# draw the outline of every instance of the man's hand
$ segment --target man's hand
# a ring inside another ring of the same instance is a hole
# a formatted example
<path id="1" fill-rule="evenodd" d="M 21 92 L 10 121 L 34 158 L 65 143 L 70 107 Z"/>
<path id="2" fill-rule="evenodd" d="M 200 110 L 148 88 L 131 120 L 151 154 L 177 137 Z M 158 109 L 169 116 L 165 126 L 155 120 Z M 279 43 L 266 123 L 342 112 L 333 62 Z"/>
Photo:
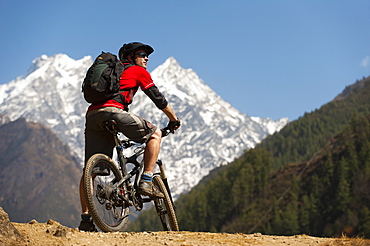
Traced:
<path id="1" fill-rule="evenodd" d="M 169 119 L 170 121 L 167 126 L 171 133 L 173 133 L 179 128 L 181 124 L 179 119 L 178 119 L 176 115 L 169 104 L 163 109 L 162 110 L 166 115 Z"/>
<path id="2" fill-rule="evenodd" d="M 167 126 L 172 134 L 173 132 L 174 134 L 175 130 L 177 130 L 181 125 L 181 123 L 179 119 L 175 120 L 177 121 L 170 121 Z"/>

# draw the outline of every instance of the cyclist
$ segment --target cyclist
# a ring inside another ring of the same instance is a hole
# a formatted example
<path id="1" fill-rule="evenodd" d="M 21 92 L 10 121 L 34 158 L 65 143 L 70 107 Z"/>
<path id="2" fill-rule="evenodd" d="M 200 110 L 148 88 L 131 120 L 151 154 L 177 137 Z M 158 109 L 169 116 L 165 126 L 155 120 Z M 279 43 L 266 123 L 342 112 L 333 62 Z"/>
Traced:
<path id="1" fill-rule="evenodd" d="M 119 51 L 119 58 L 127 68 L 125 69 L 120 78 L 120 96 L 101 103 L 90 105 L 86 113 L 85 136 L 85 164 L 92 155 L 98 153 L 102 153 L 112 157 L 114 145 L 114 140 L 112 134 L 103 126 L 103 122 L 110 120 L 115 120 L 119 130 L 127 137 L 139 143 L 146 143 L 144 155 L 144 168 L 143 173 L 139 182 L 139 194 L 152 197 L 163 197 L 163 195 L 152 183 L 153 171 L 160 151 L 161 133 L 160 129 L 155 126 L 148 121 L 128 111 L 128 107 L 132 102 L 132 100 L 139 87 L 153 102 L 157 107 L 165 113 L 169 120 L 168 126 L 173 134 L 180 126 L 180 121 L 163 95 L 154 84 L 150 74 L 146 69 L 149 55 L 155 51 L 151 46 L 138 42 L 132 42 L 123 45 Z M 81 178 L 80 187 L 80 198 L 82 210 L 81 221 L 79 229 L 85 231 L 97 231 L 88 213 L 88 209 L 84 197 Z M 104 166 L 93 173 L 104 175 Z"/>

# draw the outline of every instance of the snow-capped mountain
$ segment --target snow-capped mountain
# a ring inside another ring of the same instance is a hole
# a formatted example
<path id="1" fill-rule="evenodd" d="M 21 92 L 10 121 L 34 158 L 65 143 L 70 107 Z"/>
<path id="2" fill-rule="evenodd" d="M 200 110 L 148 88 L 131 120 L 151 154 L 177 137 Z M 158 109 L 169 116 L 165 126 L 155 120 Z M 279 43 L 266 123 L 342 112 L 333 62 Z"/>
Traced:
<path id="1" fill-rule="evenodd" d="M 182 127 L 175 133 L 162 141 L 161 158 L 166 165 L 167 175 L 175 196 L 187 191 L 196 184 L 215 167 L 228 163 L 237 157 L 246 149 L 253 147 L 269 134 L 279 131 L 288 121 L 287 117 L 276 121 L 254 117 L 243 114 L 224 101 L 201 80 L 193 70 L 182 68 L 174 58 L 169 58 L 151 73 L 154 81 L 163 93 L 182 122 Z M 52 57 L 42 56 L 34 60 L 28 74 L 0 86 L 0 112 L 9 116 L 12 121 L 22 116 L 30 121 L 40 122 L 49 127 L 66 143 L 82 161 L 83 157 L 85 112 L 88 105 L 84 100 L 81 91 L 81 84 L 88 68 L 92 63 L 92 59 L 88 56 L 78 60 L 74 60 L 63 54 L 58 54 Z M 142 92 L 138 92 L 131 107 L 130 111 L 150 120 L 160 127 L 166 126 L 168 122 L 166 117 Z"/>

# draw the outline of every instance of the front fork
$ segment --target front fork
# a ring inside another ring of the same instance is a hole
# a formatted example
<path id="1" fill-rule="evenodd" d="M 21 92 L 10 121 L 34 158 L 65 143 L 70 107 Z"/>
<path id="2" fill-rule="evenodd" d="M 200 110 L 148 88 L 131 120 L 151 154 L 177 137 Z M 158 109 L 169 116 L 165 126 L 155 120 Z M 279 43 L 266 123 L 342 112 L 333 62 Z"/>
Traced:
<path id="1" fill-rule="evenodd" d="M 174 209 L 175 210 L 176 210 L 171 193 L 168 183 L 166 174 L 164 168 L 164 166 L 161 160 L 157 160 L 156 164 L 158 165 L 160 171 L 160 175 L 163 182 L 166 188 L 167 192 L 169 195 L 172 205 Z"/>

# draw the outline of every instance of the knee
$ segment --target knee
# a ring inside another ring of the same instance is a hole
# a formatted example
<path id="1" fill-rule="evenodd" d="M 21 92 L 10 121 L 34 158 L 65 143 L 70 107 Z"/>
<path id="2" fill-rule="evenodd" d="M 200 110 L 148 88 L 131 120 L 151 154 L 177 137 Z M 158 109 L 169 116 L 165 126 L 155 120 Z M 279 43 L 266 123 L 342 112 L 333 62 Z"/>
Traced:
<path id="1" fill-rule="evenodd" d="M 161 140 L 162 136 L 162 133 L 160 129 L 158 127 L 151 137 L 152 138 L 159 140 Z"/>

